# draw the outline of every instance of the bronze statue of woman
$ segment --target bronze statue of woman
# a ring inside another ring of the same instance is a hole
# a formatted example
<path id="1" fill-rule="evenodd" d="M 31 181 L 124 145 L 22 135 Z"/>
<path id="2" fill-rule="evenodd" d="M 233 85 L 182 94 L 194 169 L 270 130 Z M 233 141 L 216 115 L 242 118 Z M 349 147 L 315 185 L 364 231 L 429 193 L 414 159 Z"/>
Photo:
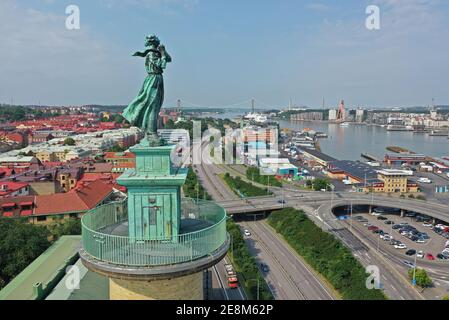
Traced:
<path id="1" fill-rule="evenodd" d="M 157 125 L 159 113 L 163 103 L 164 97 L 163 71 L 166 67 L 166 64 L 172 61 L 170 55 L 165 51 L 165 47 L 161 45 L 157 35 L 146 36 L 145 46 L 148 48 L 142 52 L 136 52 L 133 56 L 145 57 L 145 67 L 148 74 L 138 95 L 123 112 L 123 117 L 133 125 L 138 127 L 144 131 L 148 136 L 156 137 L 157 133 Z"/>

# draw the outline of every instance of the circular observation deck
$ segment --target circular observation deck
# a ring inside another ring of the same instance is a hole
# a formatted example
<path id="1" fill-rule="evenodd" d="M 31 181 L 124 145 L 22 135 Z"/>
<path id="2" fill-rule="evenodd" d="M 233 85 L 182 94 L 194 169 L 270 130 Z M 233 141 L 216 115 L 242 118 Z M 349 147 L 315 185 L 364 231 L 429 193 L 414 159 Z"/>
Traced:
<path id="1" fill-rule="evenodd" d="M 180 235 L 167 238 L 153 239 L 132 238 L 128 236 L 128 222 L 127 201 L 114 202 L 95 208 L 84 215 L 81 221 L 82 227 L 82 247 L 79 252 L 83 262 L 88 269 L 107 276 L 124 279 L 167 279 L 199 272 L 214 265 L 226 255 L 230 241 L 226 228 L 226 213 L 223 208 L 212 202 L 185 198 L 181 203 Z"/>

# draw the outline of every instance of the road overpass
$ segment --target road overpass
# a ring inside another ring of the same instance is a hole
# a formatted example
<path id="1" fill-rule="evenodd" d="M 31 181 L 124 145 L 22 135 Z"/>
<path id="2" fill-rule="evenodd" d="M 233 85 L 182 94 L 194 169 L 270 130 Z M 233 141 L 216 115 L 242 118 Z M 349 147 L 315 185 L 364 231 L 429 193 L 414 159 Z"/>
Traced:
<path id="1" fill-rule="evenodd" d="M 328 205 L 329 212 L 338 207 L 350 205 L 366 205 L 388 207 L 417 212 L 449 223 L 449 206 L 437 203 L 411 199 L 404 199 L 385 196 L 361 194 L 355 193 L 339 193 L 333 194 L 329 192 L 301 193 L 299 191 L 294 194 L 291 191 L 282 196 L 261 197 L 232 200 L 222 200 L 217 202 L 227 210 L 228 214 L 233 214 L 252 213 L 268 211 L 279 210 L 285 207 L 299 206 L 303 204 L 311 205 L 315 206 Z M 281 203 L 283 199 L 286 203 Z"/>

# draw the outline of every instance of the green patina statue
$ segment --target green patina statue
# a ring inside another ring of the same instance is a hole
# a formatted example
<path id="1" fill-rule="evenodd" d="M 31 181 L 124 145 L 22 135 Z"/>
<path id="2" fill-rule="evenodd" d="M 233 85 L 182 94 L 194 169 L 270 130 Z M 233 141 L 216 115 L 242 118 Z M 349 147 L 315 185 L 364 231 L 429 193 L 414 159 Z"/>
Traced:
<path id="1" fill-rule="evenodd" d="M 172 61 L 171 57 L 166 51 L 164 46 L 160 44 L 160 41 L 156 35 L 146 36 L 145 46 L 148 48 L 141 52 L 137 52 L 132 56 L 145 57 L 145 67 L 148 74 L 138 95 L 123 112 L 124 118 L 134 125 L 143 130 L 147 135 L 148 139 L 154 142 L 157 140 L 157 125 L 159 113 L 163 103 L 164 97 L 163 71 L 166 67 L 166 64 Z"/>

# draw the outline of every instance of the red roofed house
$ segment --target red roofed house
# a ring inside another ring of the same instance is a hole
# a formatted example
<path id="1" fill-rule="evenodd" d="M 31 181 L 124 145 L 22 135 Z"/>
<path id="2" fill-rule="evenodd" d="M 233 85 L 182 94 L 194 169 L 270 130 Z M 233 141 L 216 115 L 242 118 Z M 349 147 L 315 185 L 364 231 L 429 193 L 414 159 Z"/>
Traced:
<path id="1" fill-rule="evenodd" d="M 79 218 L 86 212 L 104 203 L 111 198 L 114 191 L 113 187 L 104 183 L 98 180 L 80 188 L 77 188 L 67 193 L 38 196 L 37 195 L 33 217 L 33 223 L 47 223 L 50 216 L 52 220 L 57 220 L 63 218 Z"/>
<path id="2" fill-rule="evenodd" d="M 135 154 L 130 152 L 106 152 L 104 158 L 104 160 L 108 163 L 112 164 L 113 166 L 111 171 L 114 173 L 122 173 L 128 169 L 136 168 L 135 167 L 136 158 L 135 160 Z"/>
<path id="3" fill-rule="evenodd" d="M 106 184 L 99 180 L 97 180 L 85 186 L 73 190 L 67 193 L 62 193 L 47 195 L 30 196 L 26 197 L 0 198 L 0 217 L 6 217 L 15 218 L 26 217 L 30 223 L 37 224 L 44 224 L 70 218 L 79 218 L 86 212 L 112 199 L 114 191 L 113 184 Z"/>
<path id="4" fill-rule="evenodd" d="M 35 196 L 21 196 L 23 197 L 5 198 L 0 199 L 0 217 L 19 218 L 24 217 L 28 217 L 32 214 L 33 210 Z"/>
<path id="5" fill-rule="evenodd" d="M 9 197 L 25 196 L 29 195 L 30 188 L 28 183 L 19 182 L 7 181 L 0 181 L 0 198 Z"/>

